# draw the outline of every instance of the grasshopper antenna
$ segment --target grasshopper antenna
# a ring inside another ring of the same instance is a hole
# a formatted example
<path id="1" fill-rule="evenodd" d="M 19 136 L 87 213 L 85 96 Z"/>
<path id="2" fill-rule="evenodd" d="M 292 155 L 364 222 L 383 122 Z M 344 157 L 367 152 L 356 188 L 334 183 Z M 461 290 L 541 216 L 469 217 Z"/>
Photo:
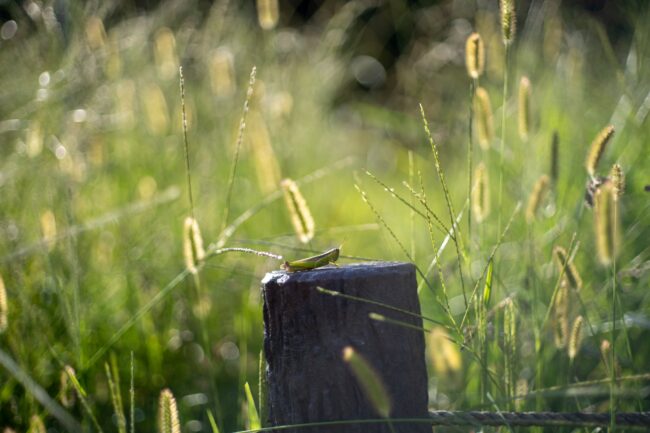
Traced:
<path id="1" fill-rule="evenodd" d="M 185 103 L 185 93 L 184 84 L 183 67 L 179 66 L 180 86 L 181 105 L 182 113 L 182 122 L 184 141 L 185 160 L 186 166 L 187 187 L 189 199 L 190 215 L 195 220 L 194 209 L 194 204 L 192 192 L 190 167 L 189 150 L 187 135 L 187 121 Z"/>

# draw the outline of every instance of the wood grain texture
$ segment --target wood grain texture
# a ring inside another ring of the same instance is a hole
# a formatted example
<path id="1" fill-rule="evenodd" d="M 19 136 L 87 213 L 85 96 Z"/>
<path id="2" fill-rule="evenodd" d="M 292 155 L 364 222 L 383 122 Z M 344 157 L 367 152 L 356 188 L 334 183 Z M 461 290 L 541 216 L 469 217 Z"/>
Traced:
<path id="1" fill-rule="evenodd" d="M 387 304 L 419 314 L 420 310 L 414 266 L 406 263 L 374 262 L 340 267 L 326 267 L 304 272 L 290 273 L 278 271 L 267 274 L 262 283 L 264 303 L 264 347 L 267 366 L 269 413 L 268 425 L 272 426 L 310 422 L 379 417 L 367 399 L 352 373 L 342 359 L 343 348 L 349 345 L 366 358 L 380 375 L 391 397 L 393 418 L 427 417 L 427 379 L 424 355 L 424 337 L 421 332 L 393 324 L 375 321 L 368 318 L 369 312 L 376 312 L 397 320 L 421 327 L 421 319 L 367 303 L 320 293 L 315 288 L 319 286 L 330 290 Z M 336 432 L 391 432 L 387 425 L 352 425 L 336 426 Z M 398 424 L 393 426 L 396 432 L 429 432 L 431 427 L 424 424 Z M 332 430 L 325 427 L 296 429 L 292 431 L 321 432 Z"/>

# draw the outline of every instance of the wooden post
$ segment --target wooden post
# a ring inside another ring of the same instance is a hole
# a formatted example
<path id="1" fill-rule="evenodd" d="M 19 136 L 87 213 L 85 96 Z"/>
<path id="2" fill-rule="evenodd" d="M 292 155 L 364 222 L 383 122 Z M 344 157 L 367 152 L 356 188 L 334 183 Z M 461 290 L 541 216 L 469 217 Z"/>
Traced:
<path id="1" fill-rule="evenodd" d="M 428 403 L 424 340 L 422 332 L 394 324 L 372 320 L 367 316 L 372 312 L 419 327 L 423 325 L 419 318 L 375 305 L 318 292 L 317 287 L 386 304 L 420 314 L 415 269 L 411 263 L 374 262 L 291 273 L 277 271 L 268 273 L 262 281 L 264 304 L 264 346 L 268 387 L 268 426 L 337 420 L 380 418 L 342 357 L 343 348 L 350 345 L 367 360 L 380 375 L 392 401 L 391 418 L 428 418 Z M 294 429 L 293 432 L 366 432 L 391 433 L 390 425 L 379 424 L 350 424 L 325 427 Z M 431 432 L 431 425 L 398 423 L 393 425 L 394 432 Z"/>

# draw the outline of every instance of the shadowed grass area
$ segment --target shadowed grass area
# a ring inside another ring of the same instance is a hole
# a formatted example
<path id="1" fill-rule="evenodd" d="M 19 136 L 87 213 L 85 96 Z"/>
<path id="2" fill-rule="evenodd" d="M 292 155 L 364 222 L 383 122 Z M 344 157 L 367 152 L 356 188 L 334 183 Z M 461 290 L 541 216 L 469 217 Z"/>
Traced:
<path id="1" fill-rule="evenodd" d="M 324 3 L 305 25 L 294 25 L 295 11 L 279 8 L 279 25 L 272 3 L 258 19 L 252 6 L 222 0 L 210 6 L 172 0 L 144 13 L 115 2 L 55 4 L 31 2 L 6 8 L 16 22 L 0 21 L 0 428 L 27 429 L 35 414 L 57 431 L 81 423 L 86 429 L 155 431 L 161 390 L 172 390 L 183 431 L 232 431 L 253 427 L 262 327 L 259 280 L 285 260 L 301 259 L 343 244 L 339 264 L 367 258 L 412 261 L 418 266 L 426 338 L 448 340 L 447 360 L 429 359 L 431 408 L 452 410 L 487 409 L 575 411 L 648 410 L 647 394 L 650 321 L 650 196 L 643 187 L 650 183 L 650 35 L 648 6 L 631 4 L 624 10 L 629 32 L 615 39 L 597 18 L 544 1 L 516 10 L 517 30 L 506 56 L 497 4 L 452 8 L 449 2 L 395 7 L 392 14 L 414 24 L 393 62 L 368 56 L 375 45 L 388 46 L 372 18 L 386 11 L 362 1 Z M 473 31 L 480 33 L 486 56 L 483 70 L 469 77 L 464 64 L 466 41 Z M 303 206 L 314 220 L 309 223 L 283 203 L 281 180 L 294 179 Z M 589 151 L 601 131 L 609 131 L 606 145 Z M 184 74 L 184 117 L 179 86 L 179 66 Z M 297 235 L 292 217 L 309 229 Z M 360 35 L 375 33 L 374 46 Z"/>

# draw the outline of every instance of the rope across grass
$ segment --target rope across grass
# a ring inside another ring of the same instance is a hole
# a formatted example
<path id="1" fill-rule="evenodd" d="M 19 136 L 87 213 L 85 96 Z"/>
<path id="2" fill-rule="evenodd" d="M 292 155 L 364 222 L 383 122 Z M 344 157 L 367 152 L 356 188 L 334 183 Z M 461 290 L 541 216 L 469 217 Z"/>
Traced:
<path id="1" fill-rule="evenodd" d="M 568 413 L 546 412 L 494 412 L 472 411 L 467 412 L 459 411 L 433 411 L 429 413 L 433 425 L 463 425 L 520 426 L 608 426 L 610 422 L 610 413 L 586 413 L 576 412 Z M 650 412 L 634 412 L 630 413 L 616 413 L 616 425 L 632 427 L 650 427 Z"/>
<path id="2" fill-rule="evenodd" d="M 451 426 L 483 426 L 558 427 L 605 427 L 610 425 L 610 413 L 554 412 L 497 412 L 475 411 L 441 411 L 429 411 L 429 418 L 404 418 L 340 420 L 272 426 L 236 432 L 234 433 L 249 433 L 286 430 L 300 428 L 350 425 L 355 424 L 425 424 Z M 615 426 L 646 429 L 650 428 L 650 412 L 630 412 L 616 414 Z"/>

